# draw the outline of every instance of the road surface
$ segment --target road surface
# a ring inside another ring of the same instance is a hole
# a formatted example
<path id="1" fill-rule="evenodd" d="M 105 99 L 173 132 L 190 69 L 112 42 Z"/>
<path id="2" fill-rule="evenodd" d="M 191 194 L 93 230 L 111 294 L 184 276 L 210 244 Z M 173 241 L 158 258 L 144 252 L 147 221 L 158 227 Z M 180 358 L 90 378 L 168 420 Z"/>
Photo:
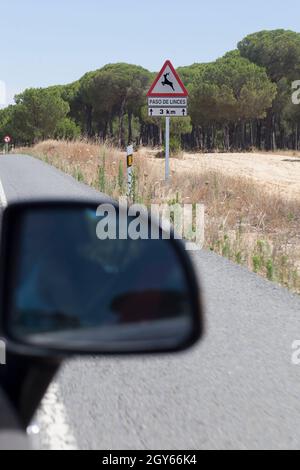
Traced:
<path id="1" fill-rule="evenodd" d="M 300 338 L 300 298 L 279 287 L 212 253 L 201 251 L 192 256 L 203 287 L 206 309 L 207 334 L 202 342 L 186 354 L 132 358 L 105 358 L 78 359 L 65 364 L 50 389 L 36 418 L 41 430 L 39 440 L 41 448 L 80 449 L 258 449 L 264 448 L 281 449 L 300 448 L 300 367 L 292 364 L 292 343 Z M 30 158 L 5 157 L 0 159 L 0 175 L 4 196 L 11 200 L 16 197 L 21 176 L 24 182 L 23 193 L 28 186 L 28 194 L 44 192 L 69 196 L 78 192 L 84 196 L 92 191 L 56 170 Z"/>

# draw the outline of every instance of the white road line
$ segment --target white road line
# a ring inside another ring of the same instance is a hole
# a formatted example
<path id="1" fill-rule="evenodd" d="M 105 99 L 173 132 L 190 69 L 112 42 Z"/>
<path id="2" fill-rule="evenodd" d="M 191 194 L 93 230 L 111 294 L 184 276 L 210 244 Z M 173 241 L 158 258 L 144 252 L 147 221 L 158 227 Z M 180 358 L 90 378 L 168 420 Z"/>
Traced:
<path id="1" fill-rule="evenodd" d="M 60 399 L 61 394 L 57 383 L 53 383 L 50 387 L 44 398 L 40 409 L 37 415 L 37 422 L 40 429 L 40 434 L 39 438 L 41 447 L 53 450 L 77 450 L 78 448 L 75 438 L 69 426 L 67 413 L 64 405 Z"/>
<path id="2" fill-rule="evenodd" d="M 0 181 L 0 205 L 3 209 L 4 208 L 7 206 L 7 200 L 1 180 Z"/>

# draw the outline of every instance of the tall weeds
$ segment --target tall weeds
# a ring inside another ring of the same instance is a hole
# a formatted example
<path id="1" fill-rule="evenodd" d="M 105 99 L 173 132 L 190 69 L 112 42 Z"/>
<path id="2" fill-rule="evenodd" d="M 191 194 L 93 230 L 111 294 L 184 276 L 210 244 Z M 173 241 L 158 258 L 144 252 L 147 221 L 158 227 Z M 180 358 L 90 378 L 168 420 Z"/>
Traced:
<path id="1" fill-rule="evenodd" d="M 152 202 L 169 202 L 175 200 L 182 203 L 202 203 L 206 206 L 205 247 L 271 280 L 279 283 L 300 294 L 300 205 L 298 201 L 286 200 L 278 194 L 267 191 L 250 180 L 245 178 L 224 176 L 221 172 L 206 171 L 202 174 L 195 175 L 188 173 L 173 174 L 170 185 L 166 186 L 163 181 L 157 165 L 152 165 L 143 150 L 134 155 L 134 170 L 132 194 L 132 201 L 148 204 Z M 126 193 L 126 154 L 108 144 L 97 145 L 86 142 L 45 141 L 29 149 L 18 149 L 18 153 L 28 153 L 45 161 L 74 176 L 77 180 L 82 181 L 115 198 Z"/>

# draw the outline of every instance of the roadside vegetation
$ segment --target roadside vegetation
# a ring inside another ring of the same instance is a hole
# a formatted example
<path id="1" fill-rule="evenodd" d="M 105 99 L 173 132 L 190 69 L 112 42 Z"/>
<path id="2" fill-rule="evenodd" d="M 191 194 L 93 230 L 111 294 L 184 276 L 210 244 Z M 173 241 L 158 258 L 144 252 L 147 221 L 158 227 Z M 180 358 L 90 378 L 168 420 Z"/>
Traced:
<path id="1" fill-rule="evenodd" d="M 189 91 L 189 118 L 173 120 L 172 139 L 171 145 L 174 152 L 181 149 L 208 151 L 247 150 L 254 148 L 264 150 L 289 149 L 300 150 L 300 107 L 292 103 L 292 92 L 300 99 L 300 89 L 292 91 L 292 84 L 300 79 L 300 33 L 283 30 L 273 30 L 251 34 L 238 43 L 237 48 L 211 63 L 198 63 L 185 67 L 179 67 L 178 71 Z M 86 73 L 82 78 L 71 84 L 43 89 L 28 89 L 15 97 L 15 104 L 0 111 L 0 143 L 6 134 L 12 135 L 14 145 L 30 145 L 49 138 L 72 139 L 80 137 L 110 142 L 122 148 L 130 141 L 138 145 L 163 147 L 164 129 L 162 119 L 147 117 L 146 93 L 155 74 L 137 65 L 120 63 L 107 65 L 98 70 Z"/>
<path id="2" fill-rule="evenodd" d="M 287 200 L 282 196 L 271 193 L 245 178 L 224 176 L 221 172 L 208 171 L 195 175 L 188 173 L 173 174 L 170 186 L 166 187 L 156 166 L 151 165 L 145 149 L 141 148 L 135 155 L 134 166 L 134 183 L 132 197 L 134 201 L 148 205 L 152 203 L 171 203 L 175 201 L 183 203 L 203 203 L 206 209 L 205 248 L 226 257 L 236 263 L 246 266 L 251 270 L 300 294 L 300 208 L 299 201 Z M 84 182 L 116 198 L 126 194 L 126 164 L 125 153 L 109 144 L 93 143 L 86 141 L 71 142 L 50 140 L 38 144 L 31 148 L 18 149 L 18 153 L 30 154 L 51 164 L 76 178 L 79 182 Z"/>

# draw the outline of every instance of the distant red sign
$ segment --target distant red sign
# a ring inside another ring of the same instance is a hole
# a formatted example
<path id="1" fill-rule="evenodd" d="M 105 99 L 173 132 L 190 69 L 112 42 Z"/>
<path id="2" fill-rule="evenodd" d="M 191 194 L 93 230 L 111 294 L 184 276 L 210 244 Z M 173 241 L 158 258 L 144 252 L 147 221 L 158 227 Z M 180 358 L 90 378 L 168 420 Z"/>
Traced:
<path id="1" fill-rule="evenodd" d="M 10 143 L 11 141 L 11 137 L 9 136 L 5 136 L 4 139 L 5 144 L 6 143 Z"/>

